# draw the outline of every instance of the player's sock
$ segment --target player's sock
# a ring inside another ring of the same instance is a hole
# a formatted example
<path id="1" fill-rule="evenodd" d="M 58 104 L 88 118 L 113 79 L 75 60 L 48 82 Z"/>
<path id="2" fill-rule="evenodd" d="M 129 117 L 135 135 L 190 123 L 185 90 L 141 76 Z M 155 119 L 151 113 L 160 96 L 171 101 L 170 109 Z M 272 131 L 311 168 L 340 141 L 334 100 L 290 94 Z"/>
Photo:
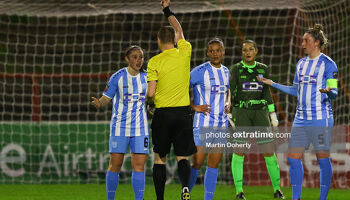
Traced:
<path id="1" fill-rule="evenodd" d="M 116 191 L 119 181 L 119 172 L 115 172 L 107 171 L 106 178 L 106 185 L 107 199 L 109 200 L 113 200 L 115 199 L 115 195 Z"/>
<path id="2" fill-rule="evenodd" d="M 158 200 L 164 200 L 164 193 L 166 178 L 166 166 L 163 164 L 154 164 L 153 167 L 153 180 L 155 188 L 157 199 Z"/>
<path id="3" fill-rule="evenodd" d="M 213 168 L 207 167 L 206 170 L 204 178 L 204 185 L 205 189 L 204 200 L 212 200 L 213 198 L 216 186 L 218 173 L 218 168 Z"/>
<path id="4" fill-rule="evenodd" d="M 292 187 L 292 199 L 300 199 L 301 197 L 302 188 L 303 174 L 303 166 L 301 160 L 299 159 L 288 158 L 288 161 L 290 165 L 289 170 L 290 179 Z"/>
<path id="5" fill-rule="evenodd" d="M 190 180 L 189 189 L 191 192 L 194 185 L 195 185 L 196 181 L 199 171 L 199 170 L 196 169 L 192 167 L 191 170 L 191 175 Z"/>
<path id="6" fill-rule="evenodd" d="M 243 192 L 243 168 L 244 156 L 240 156 L 236 154 L 233 154 L 232 158 L 231 167 L 234 181 L 236 189 L 236 194 Z"/>
<path id="7" fill-rule="evenodd" d="M 317 159 L 320 166 L 320 196 L 319 200 L 326 200 L 327 198 L 331 182 L 332 176 L 332 168 L 330 160 L 330 158 L 326 158 L 322 159 Z"/>
<path id="8" fill-rule="evenodd" d="M 190 178 L 191 174 L 191 169 L 189 161 L 185 159 L 183 159 L 178 162 L 178 172 L 181 184 L 182 184 L 182 188 L 187 187 L 189 187 Z"/>
<path id="9" fill-rule="evenodd" d="M 135 200 L 143 200 L 144 193 L 145 187 L 145 172 L 140 172 L 132 171 L 132 188 L 133 186 Z"/>
<path id="10" fill-rule="evenodd" d="M 276 154 L 272 155 L 274 156 L 266 157 L 264 157 L 265 159 L 266 166 L 270 177 L 273 188 L 273 192 L 275 192 L 278 190 L 280 190 L 280 170 L 277 159 Z"/>

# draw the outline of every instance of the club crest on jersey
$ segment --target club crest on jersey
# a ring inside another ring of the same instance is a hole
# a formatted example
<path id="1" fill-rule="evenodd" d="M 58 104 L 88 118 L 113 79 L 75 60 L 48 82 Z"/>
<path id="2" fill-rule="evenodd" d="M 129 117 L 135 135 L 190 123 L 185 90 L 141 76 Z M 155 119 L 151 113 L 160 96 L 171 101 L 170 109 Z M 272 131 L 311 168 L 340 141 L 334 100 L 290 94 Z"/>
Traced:
<path id="1" fill-rule="evenodd" d="M 315 75 L 299 75 L 299 82 L 301 83 L 312 84 L 316 84 L 317 82 L 317 76 Z"/>
<path id="2" fill-rule="evenodd" d="M 226 91 L 227 87 L 223 85 L 212 85 L 211 88 L 211 93 L 226 93 Z"/>
<path id="3" fill-rule="evenodd" d="M 333 72 L 333 78 L 336 79 L 338 78 L 338 72 Z"/>
<path id="4" fill-rule="evenodd" d="M 263 84 L 260 82 L 244 82 L 242 85 L 243 91 L 262 91 L 263 89 Z"/>
<path id="5" fill-rule="evenodd" d="M 115 142 L 112 142 L 112 146 L 113 148 L 117 148 L 117 142 L 113 141 Z"/>

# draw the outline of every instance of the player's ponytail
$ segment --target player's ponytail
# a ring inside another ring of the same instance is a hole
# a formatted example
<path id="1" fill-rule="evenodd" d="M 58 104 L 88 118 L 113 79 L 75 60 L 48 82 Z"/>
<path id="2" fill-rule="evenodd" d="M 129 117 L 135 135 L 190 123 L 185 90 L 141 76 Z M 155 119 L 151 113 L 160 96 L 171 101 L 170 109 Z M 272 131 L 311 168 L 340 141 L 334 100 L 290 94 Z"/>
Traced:
<path id="1" fill-rule="evenodd" d="M 320 42 L 320 49 L 323 50 L 327 47 L 328 43 L 328 40 L 325 35 L 323 31 L 323 26 L 320 24 L 316 24 L 311 28 L 310 28 L 305 32 L 310 34 L 314 37 L 315 41 L 319 40 Z"/>

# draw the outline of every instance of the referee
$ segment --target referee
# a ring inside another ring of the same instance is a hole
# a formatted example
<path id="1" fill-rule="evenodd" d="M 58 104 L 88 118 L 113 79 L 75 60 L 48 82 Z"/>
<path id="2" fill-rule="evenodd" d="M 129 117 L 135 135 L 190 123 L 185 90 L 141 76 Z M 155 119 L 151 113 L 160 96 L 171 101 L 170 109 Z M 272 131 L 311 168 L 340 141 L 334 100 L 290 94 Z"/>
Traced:
<path id="1" fill-rule="evenodd" d="M 191 50 L 191 44 L 184 39 L 183 31 L 180 24 L 169 7 L 171 0 L 161 0 L 164 14 L 170 22 L 171 26 L 162 27 L 158 32 L 157 39 L 159 48 L 162 52 L 149 60 L 147 70 L 148 90 L 147 95 L 154 100 L 156 109 L 154 113 L 152 125 L 152 138 L 154 155 L 153 178 L 157 200 L 163 200 L 166 178 L 166 156 L 170 151 L 171 145 L 173 145 L 175 155 L 178 162 L 178 172 L 182 187 L 181 199 L 186 200 L 190 199 L 189 185 L 191 169 L 189 164 L 188 157 L 196 152 L 196 147 L 194 143 L 192 125 L 192 121 L 189 96 L 190 68 Z M 177 48 L 174 47 L 177 43 Z"/>

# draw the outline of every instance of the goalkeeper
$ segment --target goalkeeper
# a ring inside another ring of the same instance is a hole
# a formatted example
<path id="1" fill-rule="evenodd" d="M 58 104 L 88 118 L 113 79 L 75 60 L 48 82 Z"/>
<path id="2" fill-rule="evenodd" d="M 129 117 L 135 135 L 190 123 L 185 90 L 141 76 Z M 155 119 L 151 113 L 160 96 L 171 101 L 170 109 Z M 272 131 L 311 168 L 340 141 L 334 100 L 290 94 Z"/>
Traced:
<path id="1" fill-rule="evenodd" d="M 237 126 L 249 127 L 254 126 L 266 127 L 271 126 L 277 127 L 278 123 L 269 87 L 257 81 L 257 76 L 262 77 L 269 77 L 269 73 L 270 69 L 264 64 L 255 61 L 258 51 L 256 43 L 251 40 L 247 40 L 242 43 L 242 61 L 232 66 L 231 71 L 231 77 L 230 86 L 232 95 L 233 115 L 239 117 L 234 117 L 234 121 Z M 279 167 L 275 153 L 271 149 L 271 153 L 264 153 L 265 161 L 272 184 L 275 198 L 283 199 L 285 198 L 280 189 L 280 172 Z M 244 153 L 234 153 L 232 157 L 232 163 L 231 165 L 233 177 L 236 189 L 236 199 L 245 199 L 243 191 L 243 171 Z M 261 148 L 273 149 L 273 138 L 259 138 L 257 142 Z M 247 142 L 241 139 L 237 142 Z"/>

